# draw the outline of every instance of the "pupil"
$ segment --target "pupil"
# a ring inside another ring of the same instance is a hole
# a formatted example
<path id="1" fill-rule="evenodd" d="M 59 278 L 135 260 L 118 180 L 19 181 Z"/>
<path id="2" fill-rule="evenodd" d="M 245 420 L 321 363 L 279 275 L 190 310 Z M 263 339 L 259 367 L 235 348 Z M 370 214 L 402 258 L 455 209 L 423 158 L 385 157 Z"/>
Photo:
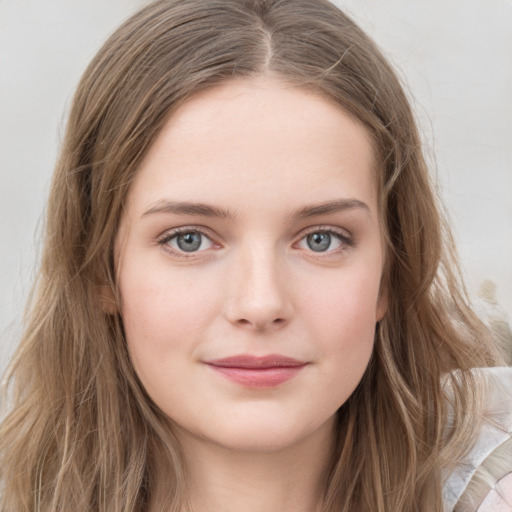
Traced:
<path id="1" fill-rule="evenodd" d="M 191 252 L 195 251 L 200 248 L 201 242 L 201 235 L 198 233 L 189 232 L 191 233 L 187 233 L 177 236 L 177 244 L 180 249 L 186 252 Z"/>
<path id="2" fill-rule="evenodd" d="M 314 233 L 307 236 L 307 243 L 310 249 L 316 252 L 322 252 L 328 249 L 330 245 L 331 241 L 331 236 L 327 233 Z"/>

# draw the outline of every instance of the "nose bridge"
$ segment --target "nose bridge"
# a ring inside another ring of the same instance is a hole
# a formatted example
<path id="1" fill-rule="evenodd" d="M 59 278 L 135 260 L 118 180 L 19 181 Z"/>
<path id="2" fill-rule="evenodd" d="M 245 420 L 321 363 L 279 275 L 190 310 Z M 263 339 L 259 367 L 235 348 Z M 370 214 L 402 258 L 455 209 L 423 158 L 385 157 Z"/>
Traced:
<path id="1" fill-rule="evenodd" d="M 268 241 L 261 241 L 257 244 L 250 244 L 238 251 L 230 279 L 229 294 L 227 301 L 227 309 L 229 320 L 238 325 L 261 329 L 273 326 L 283 325 L 289 318 L 291 314 L 291 302 L 285 279 L 282 257 L 273 245 Z"/>

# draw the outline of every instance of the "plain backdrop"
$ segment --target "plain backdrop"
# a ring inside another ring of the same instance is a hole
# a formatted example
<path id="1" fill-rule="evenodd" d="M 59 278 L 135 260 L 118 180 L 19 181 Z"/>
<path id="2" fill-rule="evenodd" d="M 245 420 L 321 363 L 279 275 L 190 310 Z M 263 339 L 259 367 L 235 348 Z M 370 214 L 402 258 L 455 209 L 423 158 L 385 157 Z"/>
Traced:
<path id="1" fill-rule="evenodd" d="M 489 278 L 497 285 L 496 298 L 502 309 L 512 317 L 512 0 L 338 0 L 337 4 L 345 10 L 370 33 L 397 68 L 408 90 L 418 117 L 431 164 L 452 220 L 470 293 L 475 297 L 481 282 Z M 82 72 L 107 35 L 143 2 L 138 0 L 0 0 L 0 373 L 19 339 L 22 310 L 35 272 L 40 243 L 42 216 L 50 179 L 72 94 Z"/>

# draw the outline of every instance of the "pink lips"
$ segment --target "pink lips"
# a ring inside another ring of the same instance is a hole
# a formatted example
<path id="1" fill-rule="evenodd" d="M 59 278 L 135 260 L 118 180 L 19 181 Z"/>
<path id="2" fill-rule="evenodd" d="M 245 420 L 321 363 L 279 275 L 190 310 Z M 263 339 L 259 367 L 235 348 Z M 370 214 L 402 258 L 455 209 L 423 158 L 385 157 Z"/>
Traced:
<path id="1" fill-rule="evenodd" d="M 276 386 L 289 380 L 299 373 L 308 363 L 291 358 L 279 355 L 272 354 L 264 357 L 259 357 L 248 355 L 241 355 L 215 360 L 211 360 L 206 362 L 212 369 L 226 378 L 247 387 L 260 388 L 268 388 Z"/>

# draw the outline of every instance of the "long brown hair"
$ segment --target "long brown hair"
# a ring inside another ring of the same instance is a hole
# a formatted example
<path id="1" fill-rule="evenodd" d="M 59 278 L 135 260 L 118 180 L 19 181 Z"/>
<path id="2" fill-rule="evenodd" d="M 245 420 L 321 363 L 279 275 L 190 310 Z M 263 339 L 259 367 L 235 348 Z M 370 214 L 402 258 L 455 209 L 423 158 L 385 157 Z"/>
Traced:
<path id="1" fill-rule="evenodd" d="M 111 313 L 102 290 L 116 290 L 112 251 L 123 203 L 139 163 L 173 109 L 199 91 L 225 81 L 270 74 L 296 86 L 310 88 L 332 100 L 366 126 L 377 154 L 381 212 L 387 249 L 383 286 L 388 296 L 388 312 L 377 328 L 374 353 L 359 387 L 339 411 L 338 441 L 325 491 L 325 511 L 442 511 L 442 475 L 469 445 L 475 433 L 478 402 L 478 390 L 469 369 L 493 364 L 496 359 L 488 333 L 467 305 L 454 261 L 454 248 L 430 182 L 413 114 L 397 77 L 372 41 L 344 14 L 325 0 L 159 0 L 146 6 L 128 20 L 109 38 L 87 69 L 75 95 L 49 198 L 44 249 L 39 275 L 27 310 L 24 336 L 9 372 L 10 409 L 0 429 L 0 473 L 3 486 L 0 509 L 6 512 L 65 511 L 136 512 L 146 510 L 150 500 L 161 510 L 181 511 L 186 490 L 179 450 L 164 416 L 145 393 L 129 361 L 120 315 Z M 155 475 L 164 470 L 174 485 L 164 490 L 155 488 Z M 448 426 L 448 402 L 453 414 Z"/>

